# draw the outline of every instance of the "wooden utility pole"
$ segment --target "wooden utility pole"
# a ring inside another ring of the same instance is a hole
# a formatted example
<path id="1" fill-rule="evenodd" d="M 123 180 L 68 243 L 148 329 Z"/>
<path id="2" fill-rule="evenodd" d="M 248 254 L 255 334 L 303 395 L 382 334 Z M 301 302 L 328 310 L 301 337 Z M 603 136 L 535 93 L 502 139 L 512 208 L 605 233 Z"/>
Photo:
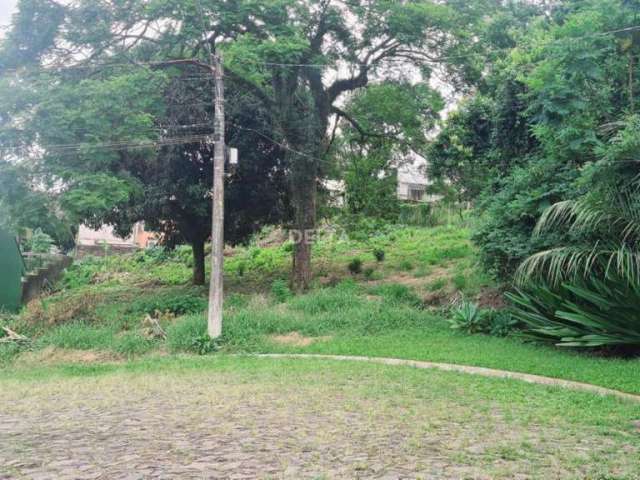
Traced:
<path id="1" fill-rule="evenodd" d="M 208 314 L 208 333 L 211 338 L 218 338 L 222 332 L 223 294 L 224 230 L 224 180 L 225 158 L 225 124 L 224 101 L 224 88 L 222 59 L 219 54 L 211 54 L 211 67 L 214 78 L 215 87 L 214 132 L 213 186 L 212 197 L 212 223 L 211 246 L 211 271 Z"/>

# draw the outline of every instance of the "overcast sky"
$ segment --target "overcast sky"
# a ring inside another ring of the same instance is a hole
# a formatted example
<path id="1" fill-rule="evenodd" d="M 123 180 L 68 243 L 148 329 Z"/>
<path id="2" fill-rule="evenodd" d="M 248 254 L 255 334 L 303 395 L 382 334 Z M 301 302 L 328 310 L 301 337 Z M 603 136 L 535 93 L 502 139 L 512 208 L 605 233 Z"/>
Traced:
<path id="1" fill-rule="evenodd" d="M 5 26 L 10 23 L 11 16 L 14 12 L 18 0 L 0 0 L 0 26 Z"/>

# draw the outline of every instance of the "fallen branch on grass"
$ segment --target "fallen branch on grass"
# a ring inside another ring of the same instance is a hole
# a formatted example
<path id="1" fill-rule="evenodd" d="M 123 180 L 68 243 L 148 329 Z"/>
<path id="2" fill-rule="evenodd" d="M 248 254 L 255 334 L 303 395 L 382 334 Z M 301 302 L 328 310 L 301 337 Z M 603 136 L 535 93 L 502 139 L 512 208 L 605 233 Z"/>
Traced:
<path id="1" fill-rule="evenodd" d="M 23 335 L 19 334 L 7 327 L 2 327 L 2 329 L 6 335 L 0 338 L 0 343 L 4 343 L 17 342 L 15 343 L 24 342 L 28 342 L 29 338 Z"/>
<path id="2" fill-rule="evenodd" d="M 158 319 L 151 316 L 150 314 L 145 317 L 144 323 L 147 327 L 147 336 L 151 338 L 157 338 L 166 339 L 166 333 L 160 324 Z"/>

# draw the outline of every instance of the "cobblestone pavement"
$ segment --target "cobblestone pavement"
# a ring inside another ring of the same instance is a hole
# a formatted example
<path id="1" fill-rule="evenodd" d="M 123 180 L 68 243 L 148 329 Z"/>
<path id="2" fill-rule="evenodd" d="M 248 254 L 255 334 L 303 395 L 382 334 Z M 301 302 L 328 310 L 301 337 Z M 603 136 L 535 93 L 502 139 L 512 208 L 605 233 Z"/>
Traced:
<path id="1" fill-rule="evenodd" d="M 597 453 L 590 444 L 558 429 L 525 426 L 508 419 L 497 407 L 470 410 L 450 401 L 425 396 L 446 373 L 428 372 L 423 386 L 403 386 L 401 375 L 396 377 L 395 389 L 379 394 L 384 385 L 368 366 L 345 366 L 334 376 L 319 365 L 315 376 L 306 372 L 274 375 L 272 371 L 260 372 L 267 361 L 261 359 L 252 371 L 200 371 L 115 374 L 0 384 L 0 479 L 26 478 L 33 479 L 233 479 L 278 478 L 292 479 L 411 478 L 440 479 L 477 478 L 528 478 L 536 468 L 543 478 L 563 478 L 562 454 L 554 452 L 565 445 L 574 464 Z M 528 458 L 512 453 L 528 441 Z M 604 440 L 597 448 L 610 449 L 616 446 Z M 285 370 L 292 362 L 279 361 Z M 533 466 L 536 458 L 546 460 Z M 637 456 L 637 449 L 626 453 Z"/>

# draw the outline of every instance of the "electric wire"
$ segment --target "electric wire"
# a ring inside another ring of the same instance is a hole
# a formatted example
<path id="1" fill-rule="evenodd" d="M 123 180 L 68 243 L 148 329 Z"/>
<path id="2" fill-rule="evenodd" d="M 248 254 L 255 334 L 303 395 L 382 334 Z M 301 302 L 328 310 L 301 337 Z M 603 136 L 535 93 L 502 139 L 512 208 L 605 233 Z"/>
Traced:
<path id="1" fill-rule="evenodd" d="M 179 62 L 200 61 L 195 58 L 177 58 L 164 61 L 143 61 L 117 62 L 93 63 L 59 66 L 45 66 L 33 68 L 28 67 L 5 69 L 0 68 L 0 74 L 39 72 L 59 72 L 76 69 L 119 68 L 163 67 L 180 66 Z M 337 65 L 314 63 L 283 63 L 258 60 L 234 58 L 232 62 L 269 66 L 292 67 L 327 68 L 335 68 Z M 636 31 L 640 31 L 640 25 L 633 26 L 575 37 L 570 36 L 552 40 L 545 45 L 569 41 L 574 41 Z M 505 47 L 496 49 L 486 49 L 482 52 L 471 52 L 464 54 L 425 58 L 425 62 L 438 63 L 448 60 L 460 59 L 475 56 L 484 56 L 488 53 L 497 53 L 505 51 L 512 51 L 515 47 Z M 345 62 L 340 67 L 363 67 L 370 68 L 375 66 L 369 63 Z M 401 59 L 391 58 L 386 61 L 397 61 L 407 63 Z M 481 44 L 475 44 L 481 48 Z"/>

